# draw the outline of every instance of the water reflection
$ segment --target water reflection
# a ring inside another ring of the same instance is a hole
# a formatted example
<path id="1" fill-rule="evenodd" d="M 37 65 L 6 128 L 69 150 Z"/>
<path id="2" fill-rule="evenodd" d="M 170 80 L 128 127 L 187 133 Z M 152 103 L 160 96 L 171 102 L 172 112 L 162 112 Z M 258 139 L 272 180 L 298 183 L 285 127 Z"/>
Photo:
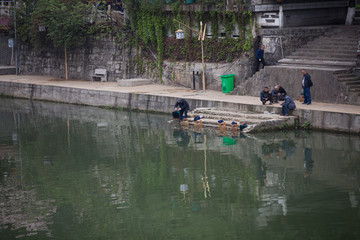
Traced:
<path id="1" fill-rule="evenodd" d="M 234 134 L 230 131 L 218 135 L 218 131 L 197 130 L 177 128 L 167 123 L 168 117 L 161 115 L 112 111 L 102 109 L 59 104 L 2 99 L 0 106 L 1 117 L 0 124 L 0 239 L 50 239 L 225 239 L 344 239 L 357 239 L 360 234 L 359 184 L 360 180 L 359 140 L 358 136 L 313 132 L 261 133 L 254 135 Z"/>

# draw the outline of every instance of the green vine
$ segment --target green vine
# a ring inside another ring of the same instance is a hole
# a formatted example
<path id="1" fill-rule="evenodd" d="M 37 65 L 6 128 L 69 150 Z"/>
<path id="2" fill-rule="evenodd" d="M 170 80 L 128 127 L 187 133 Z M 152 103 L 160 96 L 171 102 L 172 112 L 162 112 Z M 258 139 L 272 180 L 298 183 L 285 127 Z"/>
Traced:
<path id="1" fill-rule="evenodd" d="M 201 55 L 200 42 L 193 36 L 192 32 L 182 26 L 180 28 L 185 31 L 185 40 L 179 40 L 165 36 L 169 29 L 173 34 L 179 28 L 179 24 L 173 21 L 173 18 L 195 29 L 199 28 L 198 24 L 201 20 L 203 23 L 210 22 L 212 38 L 209 38 L 204 41 L 204 54 L 206 62 L 220 62 L 224 61 L 231 62 L 239 57 L 246 51 L 250 52 L 253 44 L 252 27 L 252 19 L 251 12 L 246 10 L 245 4 L 243 3 L 248 1 L 236 0 L 240 10 L 234 11 L 225 11 L 225 6 L 223 2 L 211 0 L 196 1 L 197 3 L 210 4 L 216 6 L 215 10 L 207 11 L 186 12 L 182 6 L 183 2 L 179 0 L 172 1 L 150 0 L 132 0 L 124 0 L 126 4 L 128 13 L 130 15 L 131 27 L 136 36 L 134 42 L 142 56 L 152 58 L 153 54 L 146 54 L 146 52 L 156 52 L 156 60 L 158 72 L 158 77 L 162 82 L 163 66 L 164 59 L 172 61 L 201 61 Z M 224 26 L 226 35 L 225 38 L 219 38 L 220 33 L 220 22 Z M 238 25 L 239 35 L 237 39 L 231 38 L 236 25 Z M 171 12 L 166 12 L 161 9 L 166 2 L 171 8 Z M 138 67 L 144 69 L 145 61 L 138 61 Z"/>

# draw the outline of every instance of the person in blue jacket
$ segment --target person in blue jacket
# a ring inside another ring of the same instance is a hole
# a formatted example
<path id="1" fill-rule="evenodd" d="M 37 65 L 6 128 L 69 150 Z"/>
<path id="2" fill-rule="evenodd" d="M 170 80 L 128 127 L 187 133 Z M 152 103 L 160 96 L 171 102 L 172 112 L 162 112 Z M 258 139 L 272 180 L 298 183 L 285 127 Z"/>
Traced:
<path id="1" fill-rule="evenodd" d="M 289 110 L 293 110 L 297 107 L 296 106 L 293 100 L 287 95 L 286 94 L 284 101 L 281 105 L 282 105 L 282 114 L 285 116 L 289 116 Z"/>
<path id="2" fill-rule="evenodd" d="M 302 85 L 304 96 L 304 102 L 301 104 L 305 104 L 310 105 L 311 103 L 311 97 L 310 88 L 312 85 L 311 76 L 307 73 L 305 69 L 302 69 L 303 78 L 302 81 Z"/>
<path id="3" fill-rule="evenodd" d="M 264 67 L 266 64 L 264 58 L 264 52 L 265 46 L 263 45 L 262 44 L 261 48 L 258 49 L 255 57 L 256 58 L 255 61 L 255 72 L 259 71 L 260 64 L 261 62 Z"/>
<path id="4" fill-rule="evenodd" d="M 175 109 L 175 111 L 179 111 L 180 113 L 180 119 L 187 118 L 187 113 L 190 108 L 189 105 L 185 99 L 179 98 L 176 103 L 174 107 Z M 184 114 L 184 118 L 183 116 Z"/>

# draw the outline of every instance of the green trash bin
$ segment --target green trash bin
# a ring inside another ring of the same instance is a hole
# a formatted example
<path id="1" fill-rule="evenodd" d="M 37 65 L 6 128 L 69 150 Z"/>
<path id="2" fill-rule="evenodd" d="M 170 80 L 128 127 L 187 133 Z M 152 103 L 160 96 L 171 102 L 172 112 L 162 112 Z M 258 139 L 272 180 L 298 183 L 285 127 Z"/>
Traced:
<path id="1" fill-rule="evenodd" d="M 222 89 L 223 93 L 228 93 L 234 89 L 234 78 L 235 74 L 227 74 L 229 75 L 224 75 L 220 76 L 222 80 Z"/>

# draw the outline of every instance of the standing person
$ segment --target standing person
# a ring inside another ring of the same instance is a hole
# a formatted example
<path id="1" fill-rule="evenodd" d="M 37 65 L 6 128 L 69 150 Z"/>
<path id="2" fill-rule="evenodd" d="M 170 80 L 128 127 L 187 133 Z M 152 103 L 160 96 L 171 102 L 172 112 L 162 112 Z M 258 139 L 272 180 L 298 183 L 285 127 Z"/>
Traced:
<path id="1" fill-rule="evenodd" d="M 255 63 L 255 72 L 259 71 L 260 64 L 261 62 L 263 66 L 263 68 L 266 64 L 264 60 L 264 51 L 265 47 L 263 44 L 259 50 L 258 48 L 255 58 L 256 58 Z"/>
<path id="2" fill-rule="evenodd" d="M 187 118 L 187 113 L 190 108 L 189 105 L 185 99 L 179 98 L 176 103 L 174 107 L 175 109 L 175 111 L 179 111 L 180 113 L 180 119 Z M 183 115 L 183 114 L 185 114 L 184 118 Z"/>
<path id="3" fill-rule="evenodd" d="M 307 73 L 305 69 L 302 69 L 303 78 L 302 81 L 302 86 L 304 94 L 304 102 L 301 104 L 305 104 L 310 105 L 311 103 L 311 97 L 310 88 L 312 85 L 311 76 Z"/>
<path id="4" fill-rule="evenodd" d="M 260 99 L 264 106 L 267 101 L 271 102 L 268 104 L 272 105 L 273 101 L 272 96 L 269 91 L 268 87 L 264 87 L 264 90 L 260 92 Z"/>
<path id="5" fill-rule="evenodd" d="M 284 99 L 287 94 L 284 88 L 279 84 L 277 84 L 274 88 L 271 93 L 274 101 L 276 104 L 279 101 L 283 101 Z"/>
<path id="6" fill-rule="evenodd" d="M 284 101 L 281 105 L 282 105 L 282 114 L 285 116 L 289 116 L 289 110 L 293 110 L 297 107 L 296 106 L 294 102 L 290 97 L 286 95 Z"/>

